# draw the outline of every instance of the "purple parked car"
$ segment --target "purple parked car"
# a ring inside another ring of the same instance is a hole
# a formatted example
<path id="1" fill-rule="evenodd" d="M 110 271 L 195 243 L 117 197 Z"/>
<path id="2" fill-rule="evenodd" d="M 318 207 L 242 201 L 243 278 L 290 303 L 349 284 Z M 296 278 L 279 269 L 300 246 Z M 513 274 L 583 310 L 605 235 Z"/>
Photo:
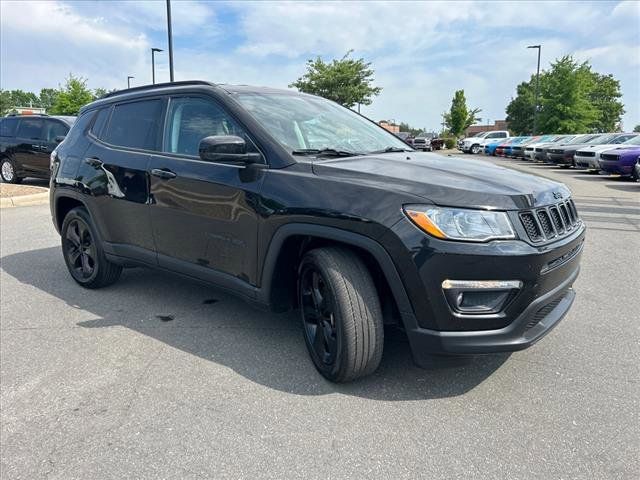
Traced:
<path id="1" fill-rule="evenodd" d="M 608 150 L 601 153 L 599 163 L 601 170 L 611 173 L 635 177 L 635 165 L 640 154 L 640 136 L 626 142 L 624 147 Z"/>

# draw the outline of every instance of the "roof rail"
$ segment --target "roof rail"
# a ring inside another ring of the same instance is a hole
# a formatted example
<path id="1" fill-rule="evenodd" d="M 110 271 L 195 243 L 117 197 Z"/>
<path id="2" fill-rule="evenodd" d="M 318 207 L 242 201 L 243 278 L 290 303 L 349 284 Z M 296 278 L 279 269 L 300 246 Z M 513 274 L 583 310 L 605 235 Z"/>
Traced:
<path id="1" fill-rule="evenodd" d="M 135 87 L 130 88 L 116 91 L 109 93 L 100 98 L 109 98 L 114 96 L 123 94 L 131 92 L 136 92 L 158 88 L 177 86 L 198 85 L 202 85 L 215 86 L 215 84 L 211 82 L 200 80 L 189 80 L 187 81 L 178 81 L 154 84 Z"/>

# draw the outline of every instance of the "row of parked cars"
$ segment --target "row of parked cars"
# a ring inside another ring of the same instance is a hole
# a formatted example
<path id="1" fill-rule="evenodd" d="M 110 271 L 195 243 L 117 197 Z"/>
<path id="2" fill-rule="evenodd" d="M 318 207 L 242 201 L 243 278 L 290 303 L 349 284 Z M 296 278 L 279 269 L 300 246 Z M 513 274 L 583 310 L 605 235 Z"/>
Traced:
<path id="1" fill-rule="evenodd" d="M 507 131 L 481 132 L 476 136 L 463 139 L 458 144 L 458 148 L 465 153 L 480 154 L 509 157 L 558 165 L 559 167 L 585 169 L 595 172 L 602 171 L 611 174 L 631 177 L 636 180 L 640 177 L 640 133 L 614 133 L 558 135 L 521 136 L 511 137 Z"/>
<path id="2" fill-rule="evenodd" d="M 408 132 L 396 132 L 395 135 L 416 150 L 427 151 L 439 150 L 444 148 L 445 144 L 445 140 L 436 136 L 435 134 L 423 132 L 415 137 Z"/>

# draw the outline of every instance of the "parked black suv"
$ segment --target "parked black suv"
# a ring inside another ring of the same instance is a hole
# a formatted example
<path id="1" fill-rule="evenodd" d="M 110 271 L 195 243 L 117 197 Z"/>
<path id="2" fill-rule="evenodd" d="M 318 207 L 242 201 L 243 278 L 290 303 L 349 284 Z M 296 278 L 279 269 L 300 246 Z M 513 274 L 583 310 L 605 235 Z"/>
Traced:
<path id="1" fill-rule="evenodd" d="M 316 368 L 331 381 L 348 381 L 375 371 L 382 356 L 384 323 L 397 323 L 406 330 L 415 361 L 423 365 L 431 353 L 467 354 L 517 350 L 531 346 L 559 322 L 575 299 L 572 285 L 578 274 L 585 230 L 565 185 L 478 161 L 417 152 L 378 125 L 328 100 L 295 92 L 243 86 L 222 86 L 193 81 L 142 87 L 111 94 L 85 107 L 66 139 L 52 155 L 51 208 L 54 224 L 61 234 L 64 259 L 74 280 L 86 288 L 103 287 L 117 280 L 123 267 L 140 265 L 160 268 L 209 282 L 276 311 L 300 308 L 307 346 Z"/>
<path id="2" fill-rule="evenodd" d="M 50 155 L 57 145 L 64 139 L 76 118 L 72 116 L 51 116 L 38 114 L 36 115 L 11 115 L 0 119 L 0 175 L 3 181 L 9 183 L 19 183 L 24 177 L 50 178 Z"/>

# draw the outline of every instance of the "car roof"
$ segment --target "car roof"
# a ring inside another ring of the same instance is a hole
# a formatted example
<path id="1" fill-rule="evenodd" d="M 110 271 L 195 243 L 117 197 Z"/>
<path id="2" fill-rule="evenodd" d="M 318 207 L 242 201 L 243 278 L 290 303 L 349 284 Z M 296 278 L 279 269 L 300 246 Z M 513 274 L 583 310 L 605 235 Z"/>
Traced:
<path id="1" fill-rule="evenodd" d="M 173 91 L 191 87 L 210 88 L 229 94 L 253 93 L 260 94 L 272 94 L 274 93 L 301 96 L 311 96 L 294 90 L 280 89 L 268 87 L 243 85 L 217 84 L 208 81 L 198 80 L 190 80 L 188 81 L 179 81 L 140 86 L 111 92 L 106 95 L 82 108 L 80 112 L 100 106 L 110 104 L 119 100 L 128 100 L 137 98 L 139 96 L 147 96 L 156 93 L 168 94 Z"/>

